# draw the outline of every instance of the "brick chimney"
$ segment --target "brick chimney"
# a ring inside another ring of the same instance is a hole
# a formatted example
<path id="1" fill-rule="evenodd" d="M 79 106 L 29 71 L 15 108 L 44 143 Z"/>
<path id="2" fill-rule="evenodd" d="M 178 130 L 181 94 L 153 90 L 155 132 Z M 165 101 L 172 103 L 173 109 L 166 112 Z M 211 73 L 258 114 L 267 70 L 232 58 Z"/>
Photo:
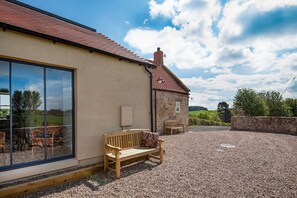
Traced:
<path id="1" fill-rule="evenodd" d="M 160 50 L 160 47 L 158 47 L 156 52 L 154 52 L 154 63 L 158 66 L 162 66 L 163 64 L 163 51 Z"/>

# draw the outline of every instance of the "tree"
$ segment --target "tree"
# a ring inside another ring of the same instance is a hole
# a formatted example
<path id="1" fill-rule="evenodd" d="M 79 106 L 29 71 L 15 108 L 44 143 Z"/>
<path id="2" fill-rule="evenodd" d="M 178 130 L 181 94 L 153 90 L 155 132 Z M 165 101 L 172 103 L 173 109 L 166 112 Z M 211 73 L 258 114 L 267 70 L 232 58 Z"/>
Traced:
<path id="1" fill-rule="evenodd" d="M 229 104 L 228 104 L 225 102 L 220 102 L 219 104 L 218 102 L 218 106 L 217 110 L 220 118 L 222 122 L 232 123 L 231 122 L 231 112 L 229 108 Z"/>
<path id="2" fill-rule="evenodd" d="M 12 104 L 13 118 L 13 122 L 15 127 L 21 127 L 36 126 L 37 120 L 38 108 L 42 103 L 40 95 L 41 94 L 37 91 L 32 91 L 28 90 L 21 92 L 23 91 L 15 90 L 12 96 Z"/>
<path id="3" fill-rule="evenodd" d="M 9 90 L 6 88 L 0 88 L 0 93 L 2 93 L 9 94 Z"/>
<path id="4" fill-rule="evenodd" d="M 258 95 L 255 91 L 249 88 L 241 88 L 243 89 L 238 89 L 238 90 L 234 98 L 234 106 L 235 112 L 238 111 L 238 112 L 242 111 L 246 116 L 264 116 L 268 115 L 268 108 L 263 98 Z"/>
<path id="5" fill-rule="evenodd" d="M 278 92 L 272 91 L 269 91 L 265 92 L 259 93 L 259 96 L 264 99 L 265 102 L 268 107 L 269 111 L 269 116 L 284 116 L 288 117 L 292 114 L 289 107 L 283 100 L 282 95 Z"/>
<path id="6" fill-rule="evenodd" d="M 42 103 L 40 95 L 41 94 L 37 91 L 31 91 L 31 104 L 32 110 L 36 111 L 38 108 Z"/>
<path id="7" fill-rule="evenodd" d="M 295 117 L 297 117 L 297 99 L 289 98 L 288 97 L 285 101 L 286 104 L 289 108 L 291 112 L 291 115 Z"/>
<path id="8" fill-rule="evenodd" d="M 21 127 L 25 125 L 24 110 L 23 100 L 23 96 L 22 91 L 17 90 L 13 92 L 12 99 L 12 107 L 13 123 L 14 127 Z"/>

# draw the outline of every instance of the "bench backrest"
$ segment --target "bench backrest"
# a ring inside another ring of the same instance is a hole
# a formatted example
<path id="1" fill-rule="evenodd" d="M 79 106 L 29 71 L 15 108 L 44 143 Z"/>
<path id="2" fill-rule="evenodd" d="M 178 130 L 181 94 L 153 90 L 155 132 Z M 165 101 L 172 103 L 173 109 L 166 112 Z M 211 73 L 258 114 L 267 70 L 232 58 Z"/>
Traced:
<path id="1" fill-rule="evenodd" d="M 104 145 L 106 144 L 110 144 L 110 145 L 122 148 L 122 149 L 134 147 L 137 147 L 141 145 L 142 135 L 142 131 L 150 131 L 147 129 L 130 129 L 132 130 L 127 130 L 116 132 L 108 133 L 104 134 Z"/>
<path id="2" fill-rule="evenodd" d="M 165 120 L 165 127 L 177 126 L 177 120 Z"/>

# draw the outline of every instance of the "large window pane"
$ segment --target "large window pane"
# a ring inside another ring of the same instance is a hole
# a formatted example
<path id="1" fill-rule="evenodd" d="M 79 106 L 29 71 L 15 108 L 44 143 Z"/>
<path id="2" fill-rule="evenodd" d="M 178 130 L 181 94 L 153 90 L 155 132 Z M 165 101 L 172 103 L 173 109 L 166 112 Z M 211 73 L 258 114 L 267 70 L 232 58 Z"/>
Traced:
<path id="1" fill-rule="evenodd" d="M 0 61 L 0 153 L 0 167 L 10 165 L 10 99 L 9 80 L 9 64 L 8 62 Z"/>
<path id="2" fill-rule="evenodd" d="M 73 144 L 74 140 L 73 133 L 73 73 L 70 71 L 44 67 L 45 66 L 36 66 L 24 63 L 19 63 L 2 60 L 0 60 L 0 169 L 12 165 L 23 164 L 30 165 L 31 162 L 41 163 L 53 158 L 73 156 L 74 152 Z"/>
<path id="3" fill-rule="evenodd" d="M 39 67 L 16 63 L 12 63 L 12 117 L 13 120 L 12 125 L 12 138 L 13 142 L 12 146 L 13 150 L 13 164 L 17 164 L 22 163 L 45 159 L 45 151 L 44 147 L 48 142 L 44 140 L 47 139 L 44 128 L 44 67 Z"/>
<path id="4" fill-rule="evenodd" d="M 47 129 L 48 133 L 53 134 L 55 138 L 54 139 L 55 148 L 54 146 L 54 152 L 47 152 L 48 158 L 57 157 L 68 155 L 71 155 L 73 151 L 72 136 L 72 124 L 72 115 L 73 111 L 72 106 L 73 106 L 72 95 L 72 73 L 68 71 L 59 70 L 55 69 L 46 68 L 46 97 L 47 119 Z"/>

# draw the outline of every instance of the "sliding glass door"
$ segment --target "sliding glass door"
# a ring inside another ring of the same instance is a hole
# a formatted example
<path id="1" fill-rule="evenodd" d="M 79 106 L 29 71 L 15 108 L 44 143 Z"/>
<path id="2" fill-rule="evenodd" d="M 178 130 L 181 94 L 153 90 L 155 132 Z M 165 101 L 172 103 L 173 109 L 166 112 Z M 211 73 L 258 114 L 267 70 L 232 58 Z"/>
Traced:
<path id="1" fill-rule="evenodd" d="M 22 166 L 27 166 L 33 164 L 43 163 L 50 161 L 68 158 L 74 156 L 73 99 L 73 71 L 48 67 L 40 65 L 34 65 L 12 61 L 0 60 L 0 142 L 0 148 L 3 153 L 0 157 L 0 168 L 12 168 Z"/>
<path id="2" fill-rule="evenodd" d="M 10 74 L 9 76 L 10 71 L 10 67 L 8 62 L 5 62 L 0 60 L 0 150 L 0 167 L 10 165 L 11 163 L 10 148 L 11 150 L 10 141 L 10 82 Z"/>
<path id="3" fill-rule="evenodd" d="M 72 81 L 72 73 L 65 71 L 55 69 L 51 69 L 47 68 L 46 71 L 46 86 L 47 88 L 46 97 L 47 115 L 46 113 L 47 123 L 47 131 L 55 136 L 55 143 L 62 149 L 57 149 L 55 153 L 47 152 L 47 157 L 52 158 L 60 156 L 68 155 L 72 154 L 73 150 L 72 144 L 73 136 L 73 108 L 72 110 L 73 105 L 72 94 L 73 96 Z"/>
<path id="4" fill-rule="evenodd" d="M 13 155 L 13 164 L 17 164 L 22 163 L 45 159 L 44 146 L 46 146 L 42 144 L 38 145 L 38 152 L 33 152 L 34 141 L 32 143 L 32 136 L 34 135 L 35 131 L 39 131 L 41 136 L 45 135 L 44 134 L 44 118 L 43 114 L 44 110 L 44 68 L 17 63 L 12 63 L 12 67 L 11 74 L 12 81 L 11 85 L 12 91 L 12 135 L 13 143 L 12 141 Z M 32 151 L 30 156 L 27 152 L 31 146 Z"/>

